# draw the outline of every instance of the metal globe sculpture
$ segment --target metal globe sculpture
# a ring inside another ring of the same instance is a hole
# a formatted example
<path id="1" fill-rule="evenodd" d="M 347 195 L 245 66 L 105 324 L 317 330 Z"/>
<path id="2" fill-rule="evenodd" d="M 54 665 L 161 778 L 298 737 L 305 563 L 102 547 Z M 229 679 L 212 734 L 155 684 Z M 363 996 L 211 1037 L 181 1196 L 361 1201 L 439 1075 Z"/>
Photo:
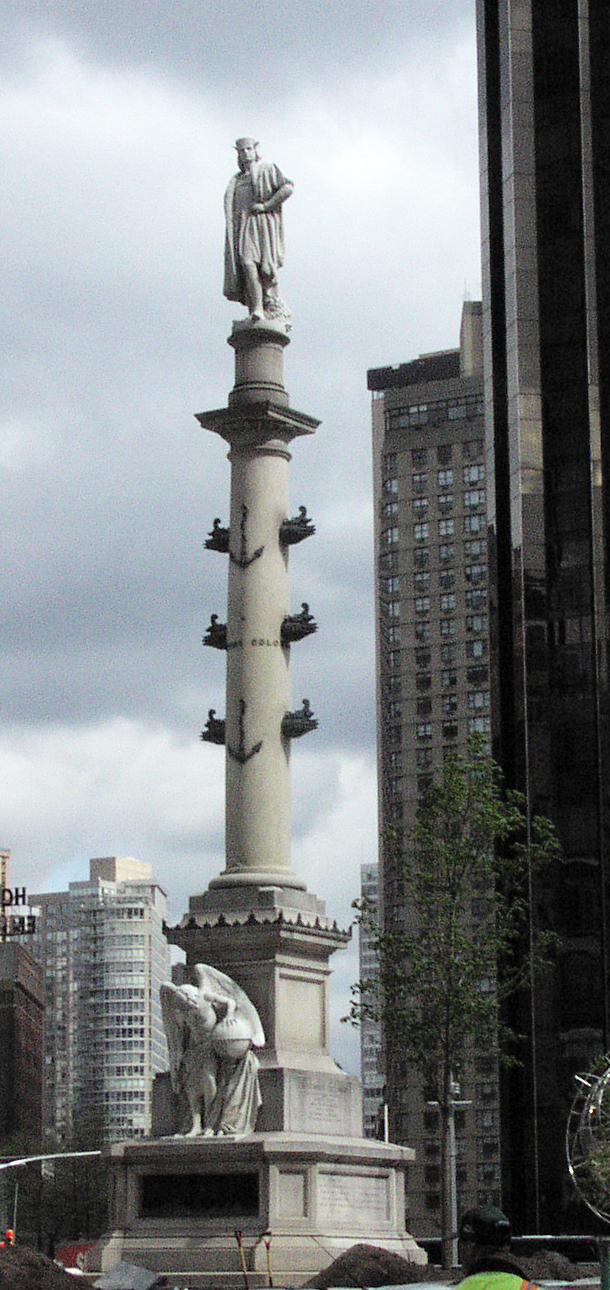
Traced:
<path id="1" fill-rule="evenodd" d="M 606 1222 L 610 1222 L 610 1055 L 604 1056 L 604 1066 L 599 1073 L 580 1074 L 576 1076 L 577 1090 L 568 1118 L 566 1133 L 566 1148 L 569 1172 L 579 1196 L 593 1213 Z"/>

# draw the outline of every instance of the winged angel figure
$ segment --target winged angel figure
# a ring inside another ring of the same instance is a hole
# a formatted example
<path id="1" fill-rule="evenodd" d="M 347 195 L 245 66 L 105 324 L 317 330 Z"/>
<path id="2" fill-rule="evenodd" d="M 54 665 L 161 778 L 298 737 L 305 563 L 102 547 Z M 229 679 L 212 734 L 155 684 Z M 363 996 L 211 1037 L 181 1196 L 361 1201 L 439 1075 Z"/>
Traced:
<path id="1" fill-rule="evenodd" d="M 193 1123 L 186 1136 L 242 1135 L 253 1132 L 261 1100 L 258 1077 L 259 1062 L 252 1049 L 264 1046 L 265 1038 L 258 1013 L 241 987 L 228 976 L 209 965 L 197 964 L 193 970 L 197 985 L 162 984 L 160 991 L 163 1021 L 168 1043 L 171 1083 L 175 1094 L 185 1093 Z"/>

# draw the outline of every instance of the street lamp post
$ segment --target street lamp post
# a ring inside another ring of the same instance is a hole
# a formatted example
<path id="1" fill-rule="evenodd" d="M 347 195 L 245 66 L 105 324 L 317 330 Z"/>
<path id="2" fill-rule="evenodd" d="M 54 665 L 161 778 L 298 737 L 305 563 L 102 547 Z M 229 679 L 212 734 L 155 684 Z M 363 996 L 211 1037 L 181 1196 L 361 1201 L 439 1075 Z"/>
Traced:
<path id="1" fill-rule="evenodd" d="M 451 1257 L 452 1267 L 456 1267 L 458 1263 L 458 1252 L 457 1229 L 458 1217 L 457 1194 L 457 1158 L 455 1124 L 455 1108 L 464 1108 L 472 1104 L 470 1100 L 462 1100 L 460 1096 L 461 1092 L 460 1086 L 451 1073 L 449 1080 L 449 1096 L 446 1109 L 447 1113 L 449 1170 L 449 1210 L 451 1234 Z M 428 1100 L 428 1105 L 443 1109 L 438 1099 Z"/>

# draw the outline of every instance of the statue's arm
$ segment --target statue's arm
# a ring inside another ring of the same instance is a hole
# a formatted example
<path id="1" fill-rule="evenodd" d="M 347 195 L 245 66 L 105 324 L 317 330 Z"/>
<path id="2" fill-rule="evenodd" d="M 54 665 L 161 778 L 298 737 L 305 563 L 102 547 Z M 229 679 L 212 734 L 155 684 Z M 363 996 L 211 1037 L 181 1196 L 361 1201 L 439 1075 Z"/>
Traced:
<path id="1" fill-rule="evenodd" d="M 294 190 L 294 185 L 291 181 L 287 180 L 272 194 L 270 198 L 263 202 L 254 203 L 251 208 L 253 213 L 270 213 L 278 209 Z"/>

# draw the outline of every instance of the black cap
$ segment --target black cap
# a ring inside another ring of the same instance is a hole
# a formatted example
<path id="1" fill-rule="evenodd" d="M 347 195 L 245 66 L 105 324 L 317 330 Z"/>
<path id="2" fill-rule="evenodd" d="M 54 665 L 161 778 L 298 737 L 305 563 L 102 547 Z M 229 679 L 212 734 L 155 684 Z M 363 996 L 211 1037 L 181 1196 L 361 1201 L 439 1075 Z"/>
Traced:
<path id="1" fill-rule="evenodd" d="M 464 1213 L 460 1221 L 458 1234 L 459 1240 L 473 1242 L 479 1245 L 500 1248 L 509 1244 L 511 1237 L 511 1228 L 509 1219 L 499 1209 L 489 1206 L 479 1206 Z"/>

